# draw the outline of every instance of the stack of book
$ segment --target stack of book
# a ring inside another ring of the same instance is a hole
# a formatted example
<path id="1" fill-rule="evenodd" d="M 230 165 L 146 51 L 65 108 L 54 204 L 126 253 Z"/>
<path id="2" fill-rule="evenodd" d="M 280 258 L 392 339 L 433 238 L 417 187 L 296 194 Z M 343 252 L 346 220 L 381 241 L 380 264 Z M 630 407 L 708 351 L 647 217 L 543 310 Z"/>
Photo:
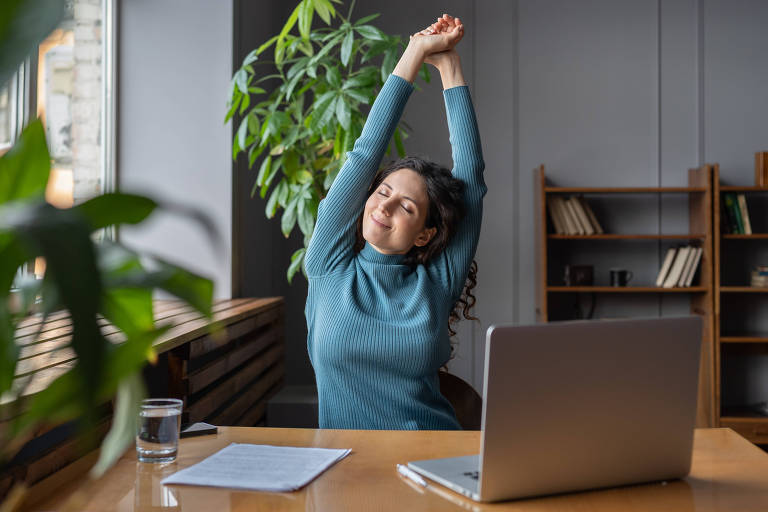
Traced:
<path id="1" fill-rule="evenodd" d="M 703 251 L 701 247 L 688 246 L 671 248 L 667 252 L 656 280 L 656 286 L 665 288 L 682 287 L 690 287 L 700 263 Z"/>
<path id="2" fill-rule="evenodd" d="M 752 230 L 745 195 L 741 194 L 725 193 L 721 205 L 721 228 L 723 233 L 734 234 L 752 234 Z"/>
<path id="3" fill-rule="evenodd" d="M 573 196 L 568 198 L 557 195 L 549 196 L 547 204 L 551 220 L 557 234 L 568 235 L 586 235 L 603 234 L 604 232 L 593 211 L 587 202 L 580 196 Z"/>

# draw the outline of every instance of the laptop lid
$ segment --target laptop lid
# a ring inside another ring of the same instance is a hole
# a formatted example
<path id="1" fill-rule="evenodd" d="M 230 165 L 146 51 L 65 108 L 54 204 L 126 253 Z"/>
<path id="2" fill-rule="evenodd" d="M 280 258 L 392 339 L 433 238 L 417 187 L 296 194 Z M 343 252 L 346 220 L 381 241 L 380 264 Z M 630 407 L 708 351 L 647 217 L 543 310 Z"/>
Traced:
<path id="1" fill-rule="evenodd" d="M 479 495 L 484 502 L 684 477 L 690 469 L 696 408 L 702 322 L 699 316 L 671 318 L 562 322 L 525 326 L 492 326 L 487 334 Z"/>

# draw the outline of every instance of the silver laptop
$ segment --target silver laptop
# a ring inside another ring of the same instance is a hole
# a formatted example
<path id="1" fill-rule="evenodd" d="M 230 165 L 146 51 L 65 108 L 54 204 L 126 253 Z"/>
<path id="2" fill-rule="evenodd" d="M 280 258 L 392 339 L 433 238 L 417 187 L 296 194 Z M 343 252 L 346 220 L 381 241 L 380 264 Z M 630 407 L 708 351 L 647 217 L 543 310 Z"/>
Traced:
<path id="1" fill-rule="evenodd" d="M 526 326 L 493 326 L 488 329 L 486 346 L 482 435 L 480 455 L 408 462 L 410 469 L 477 501 L 496 501 L 679 478 L 683 478 L 690 470 L 696 409 L 702 323 L 699 316 L 671 318 L 563 322 Z"/>

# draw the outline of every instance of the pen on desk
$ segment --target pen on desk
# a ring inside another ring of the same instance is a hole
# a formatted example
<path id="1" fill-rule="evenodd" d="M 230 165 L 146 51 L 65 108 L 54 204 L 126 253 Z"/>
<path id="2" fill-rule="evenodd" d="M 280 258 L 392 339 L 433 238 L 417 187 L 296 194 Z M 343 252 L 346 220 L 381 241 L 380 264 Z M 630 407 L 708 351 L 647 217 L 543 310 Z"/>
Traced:
<path id="1" fill-rule="evenodd" d="M 427 487 L 427 482 L 418 474 L 406 466 L 401 464 L 397 464 L 397 470 L 401 475 L 410 480 L 422 486 L 423 487 Z"/>

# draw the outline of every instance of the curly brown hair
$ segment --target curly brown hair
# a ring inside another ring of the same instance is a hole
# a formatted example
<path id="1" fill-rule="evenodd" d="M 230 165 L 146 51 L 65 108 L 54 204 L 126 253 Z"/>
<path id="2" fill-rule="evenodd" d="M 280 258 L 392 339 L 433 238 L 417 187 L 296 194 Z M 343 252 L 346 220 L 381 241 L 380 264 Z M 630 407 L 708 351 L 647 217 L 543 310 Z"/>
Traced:
<path id="1" fill-rule="evenodd" d="M 431 258 L 440 253 L 448 246 L 466 212 L 463 196 L 464 183 L 453 176 L 450 170 L 436 163 L 416 157 L 406 157 L 392 163 L 378 172 L 369 188 L 367 195 L 372 195 L 386 177 L 398 170 L 407 168 L 419 174 L 425 182 L 429 204 L 425 228 L 436 228 L 436 233 L 428 243 L 421 247 L 414 245 L 405 256 L 403 262 L 414 267 L 420 264 L 426 264 Z M 461 319 L 461 314 L 468 320 L 479 320 L 469 312 L 477 301 L 472 292 L 477 282 L 477 262 L 472 260 L 463 292 L 451 311 L 448 320 L 448 331 L 452 338 L 456 333 L 452 326 Z M 363 214 L 358 218 L 354 250 L 359 253 L 365 245 L 365 240 L 362 233 Z"/>

